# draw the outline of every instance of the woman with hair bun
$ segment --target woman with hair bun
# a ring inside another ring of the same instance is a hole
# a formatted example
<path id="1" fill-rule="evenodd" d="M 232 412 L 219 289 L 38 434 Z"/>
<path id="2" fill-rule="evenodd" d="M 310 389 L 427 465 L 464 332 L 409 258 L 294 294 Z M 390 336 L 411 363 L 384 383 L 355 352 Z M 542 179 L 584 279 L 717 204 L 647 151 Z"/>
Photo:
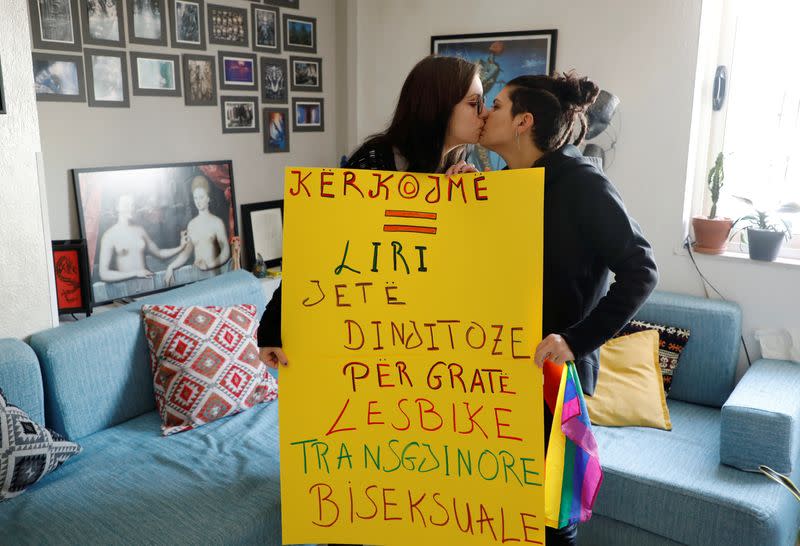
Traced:
<path id="1" fill-rule="evenodd" d="M 574 360 L 584 394 L 594 394 L 599 368 L 599 347 L 621 329 L 633 316 L 656 286 L 658 275 L 651 247 L 637 222 L 629 216 L 620 196 L 608 178 L 577 149 L 588 129 L 585 112 L 598 96 L 599 88 L 587 78 L 567 73 L 553 76 L 522 76 L 509 81 L 492 103 L 479 143 L 502 156 L 510 169 L 545 167 L 542 342 L 536 348 L 534 362 L 541 367 L 546 359 L 559 364 Z M 547 545 L 577 545 L 577 523 L 560 529 L 546 528 Z M 546 449 L 553 418 L 545 404 L 545 443 Z M 608 284 L 612 271 L 615 280 Z"/>

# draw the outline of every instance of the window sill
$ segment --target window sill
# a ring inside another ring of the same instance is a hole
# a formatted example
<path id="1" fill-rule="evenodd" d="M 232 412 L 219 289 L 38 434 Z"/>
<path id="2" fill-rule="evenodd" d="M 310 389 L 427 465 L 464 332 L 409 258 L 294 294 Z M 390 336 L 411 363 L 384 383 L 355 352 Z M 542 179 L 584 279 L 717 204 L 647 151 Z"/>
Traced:
<path id="1" fill-rule="evenodd" d="M 727 251 L 722 254 L 709 254 L 693 252 L 695 258 L 727 261 L 738 262 L 746 261 L 757 264 L 775 267 L 779 267 L 800 268 L 800 259 L 784 257 L 778 257 L 775 261 L 771 262 L 756 260 L 751 260 L 748 253 Z M 682 246 L 678 246 L 675 250 L 675 255 L 684 255 L 688 256 L 687 250 Z"/>

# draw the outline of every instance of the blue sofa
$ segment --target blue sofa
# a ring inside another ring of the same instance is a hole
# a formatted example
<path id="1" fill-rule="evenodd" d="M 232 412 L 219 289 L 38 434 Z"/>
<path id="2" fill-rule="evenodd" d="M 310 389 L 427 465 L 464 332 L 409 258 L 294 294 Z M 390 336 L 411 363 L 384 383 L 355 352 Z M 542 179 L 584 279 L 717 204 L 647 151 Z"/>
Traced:
<path id="1" fill-rule="evenodd" d="M 704 546 L 794 546 L 800 523 L 800 504 L 788 491 L 758 472 L 758 464 L 764 464 L 800 483 L 800 364 L 770 360 L 755 361 L 736 386 L 734 381 L 740 346 L 741 312 L 736 304 L 665 293 L 654 293 L 637 315 L 638 319 L 689 328 L 692 334 L 679 360 L 668 399 L 672 431 L 638 427 L 594 427 L 604 475 L 591 520 L 579 528 L 579 545 L 648 546 L 682 544 Z"/>
<path id="2" fill-rule="evenodd" d="M 273 402 L 185 433 L 161 438 L 139 309 L 143 302 L 188 305 L 252 303 L 263 309 L 266 300 L 259 281 L 246 272 L 235 272 L 144 299 L 140 302 L 34 335 L 28 345 L 18 340 L 0 340 L 0 385 L 11 402 L 83 446 L 84 451 L 17 498 L 0 503 L 0 544 L 281 544 L 277 402 Z M 580 545 L 793 545 L 800 519 L 800 505 L 787 491 L 758 473 L 746 472 L 763 463 L 798 480 L 800 473 L 800 365 L 764 360 L 755 363 L 734 390 L 741 316 L 736 305 L 656 292 L 637 318 L 688 327 L 693 331 L 673 381 L 669 404 L 673 426 L 672 432 L 643 428 L 595 428 L 605 475 L 591 522 L 580 526 Z"/>
<path id="3" fill-rule="evenodd" d="M 79 443 L 84 451 L 17 497 L 0 503 L 0 544 L 18 545 L 69 544 L 246 544 L 281 545 L 278 427 L 278 402 L 265 403 L 248 411 L 166 439 L 160 435 L 160 419 L 156 412 L 147 349 L 139 312 L 142 302 L 181 305 L 227 305 L 250 302 L 263 311 L 266 300 L 259 281 L 248 273 L 239 271 L 156 295 L 126 306 L 33 335 L 29 346 L 18 340 L 0 340 L 0 385 L 10 402 L 22 408 L 32 417 Z"/>

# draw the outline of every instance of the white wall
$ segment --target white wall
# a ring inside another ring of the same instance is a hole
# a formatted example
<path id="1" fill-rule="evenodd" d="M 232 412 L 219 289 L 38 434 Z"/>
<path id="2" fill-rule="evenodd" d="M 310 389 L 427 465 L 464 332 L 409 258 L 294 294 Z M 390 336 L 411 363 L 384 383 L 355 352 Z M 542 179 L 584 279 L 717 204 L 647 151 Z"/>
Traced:
<path id="1" fill-rule="evenodd" d="M 263 154 L 263 133 L 222 134 L 220 106 L 186 107 L 183 97 L 146 97 L 130 94 L 130 108 L 91 108 L 85 103 L 38 102 L 42 148 L 47 178 L 47 195 L 53 239 L 77 238 L 80 232 L 69 169 L 81 168 L 225 159 L 233 160 L 235 194 L 238 214 L 240 205 L 253 202 L 280 199 L 283 195 L 283 169 L 290 165 L 338 166 L 338 158 L 344 152 L 335 145 L 340 109 L 336 108 L 340 77 L 337 69 L 335 4 L 329 0 L 302 0 L 299 10 L 280 10 L 317 18 L 318 55 L 323 59 L 323 93 L 289 93 L 289 109 L 292 96 L 322 96 L 325 100 L 325 133 L 291 133 L 289 154 Z M 217 50 L 249 50 L 208 44 L 207 52 L 128 44 L 127 50 L 173 54 L 199 54 L 216 56 Z M 221 0 L 214 3 L 249 9 L 249 3 L 229 0 Z M 218 89 L 218 95 L 258 95 L 254 92 L 226 91 Z M 281 57 L 304 54 L 284 52 Z M 22 5 L 24 0 L 13 0 Z"/>
<path id="2" fill-rule="evenodd" d="M 49 236 L 45 213 L 46 209 L 40 193 L 36 154 L 40 151 L 40 146 L 35 97 L 33 90 L 29 26 L 26 0 L 3 0 L 4 6 L 0 20 L 0 59 L 7 114 L 0 116 L 0 300 L 2 304 L 0 315 L 0 337 L 25 337 L 37 331 L 51 326 L 54 322 L 51 285 L 51 268 L 48 261 L 49 251 Z"/>
<path id="3" fill-rule="evenodd" d="M 621 132 L 615 160 L 607 172 L 619 189 L 631 213 L 638 219 L 654 248 L 661 276 L 659 289 L 702 296 L 702 286 L 687 256 L 676 254 L 684 231 L 684 203 L 688 180 L 694 180 L 694 164 L 688 164 L 701 17 L 701 0 L 603 0 L 577 0 L 567 3 L 550 0 L 507 0 L 499 3 L 476 0 L 410 0 L 403 2 L 384 0 L 350 0 L 357 3 L 357 73 L 354 92 L 358 100 L 358 109 L 347 112 L 357 129 L 356 142 L 386 126 L 405 76 L 417 60 L 429 53 L 430 36 L 434 35 L 541 29 L 558 29 L 556 68 L 561 71 L 575 69 L 620 97 Z M 751 331 L 755 328 L 800 324 L 800 269 L 784 265 L 701 257 L 698 262 L 708 278 L 730 299 L 738 302 L 744 310 L 744 330 L 751 356 L 759 356 Z"/>

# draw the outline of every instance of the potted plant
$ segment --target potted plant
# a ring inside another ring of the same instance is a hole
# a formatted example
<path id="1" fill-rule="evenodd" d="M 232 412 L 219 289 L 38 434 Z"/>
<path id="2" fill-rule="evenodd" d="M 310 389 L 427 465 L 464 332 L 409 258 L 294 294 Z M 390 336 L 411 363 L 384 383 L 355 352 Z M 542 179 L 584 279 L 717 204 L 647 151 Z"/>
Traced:
<path id="1" fill-rule="evenodd" d="M 731 240 L 738 233 L 746 229 L 746 237 L 750 258 L 756 260 L 773 261 L 777 258 L 784 240 L 791 239 L 791 223 L 778 215 L 783 214 L 792 214 L 800 212 L 800 204 L 792 202 L 780 205 L 771 210 L 758 208 L 751 199 L 738 196 L 734 197 L 752 207 L 753 212 L 739 218 L 734 222 L 734 226 L 738 226 L 731 236 Z"/>
<path id="2" fill-rule="evenodd" d="M 724 253 L 729 234 L 732 228 L 733 222 L 729 217 L 716 217 L 717 204 L 724 179 L 723 154 L 721 151 L 717 156 L 715 163 L 709 171 L 707 178 L 707 185 L 710 192 L 712 203 L 710 213 L 707 217 L 703 216 L 696 216 L 691 220 L 695 236 L 694 249 L 698 252 L 710 254 L 719 254 Z"/>

